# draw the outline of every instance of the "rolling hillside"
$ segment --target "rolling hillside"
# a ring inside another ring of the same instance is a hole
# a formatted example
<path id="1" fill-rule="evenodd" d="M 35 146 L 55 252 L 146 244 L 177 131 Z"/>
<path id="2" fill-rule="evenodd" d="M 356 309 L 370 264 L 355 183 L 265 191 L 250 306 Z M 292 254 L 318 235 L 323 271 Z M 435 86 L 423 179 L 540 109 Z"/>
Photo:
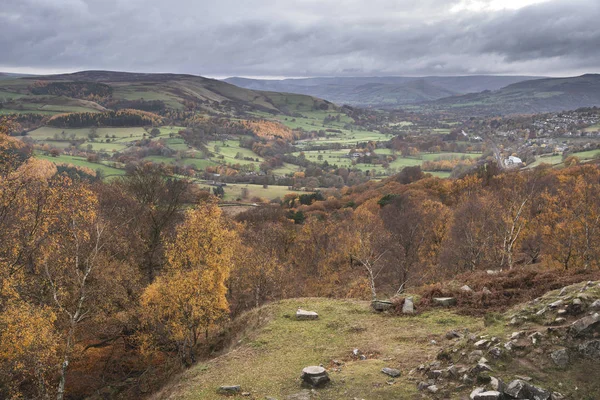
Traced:
<path id="1" fill-rule="evenodd" d="M 529 114 L 571 110 L 584 107 L 600 106 L 600 74 L 587 74 L 577 77 L 536 79 L 512 84 L 499 90 L 449 97 L 429 103 L 425 108 L 452 110 L 477 115 Z"/>
<path id="2" fill-rule="evenodd" d="M 287 112 L 285 102 L 278 96 L 242 88 L 217 80 L 192 75 L 131 73 L 106 71 L 84 71 L 71 74 L 27 77 L 0 80 L 0 100 L 2 113 L 18 112 L 23 113 L 40 113 L 51 114 L 55 113 L 88 111 L 93 112 L 111 108 L 114 103 L 141 102 L 154 102 L 162 107 L 182 110 L 191 104 L 209 111 L 220 111 L 224 108 L 241 110 L 262 111 L 278 114 Z M 334 108 L 330 103 L 306 95 L 297 101 L 310 108 Z"/>
<path id="3" fill-rule="evenodd" d="M 326 99 L 337 104 L 346 104 L 360 106 L 388 107 L 425 102 L 458 94 L 462 94 L 487 90 L 496 90 L 510 84 L 534 78 L 525 76 L 482 76 L 438 77 L 434 76 L 426 77 L 360 77 L 338 78 L 319 78 L 268 80 L 251 79 L 235 77 L 226 79 L 225 81 L 244 88 L 255 90 L 281 91 L 311 95 Z"/>

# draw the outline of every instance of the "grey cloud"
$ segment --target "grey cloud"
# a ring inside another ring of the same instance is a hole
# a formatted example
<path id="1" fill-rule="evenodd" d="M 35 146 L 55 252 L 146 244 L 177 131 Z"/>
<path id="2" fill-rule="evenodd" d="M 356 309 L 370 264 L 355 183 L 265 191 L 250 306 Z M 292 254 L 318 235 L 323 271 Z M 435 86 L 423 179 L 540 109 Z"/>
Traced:
<path id="1" fill-rule="evenodd" d="M 77 70 L 86 68 L 157 72 L 181 72 L 217 76 L 242 75 L 246 76 L 389 75 L 437 75 L 483 73 L 545 74 L 558 75 L 576 72 L 597 72 L 600 68 L 600 30 L 597 26 L 600 10 L 598 0 L 554 0 L 516 10 L 452 13 L 451 8 L 460 0 L 348 0 L 343 2 L 330 0 L 301 0 L 290 2 L 271 0 L 222 1 L 213 3 L 203 0 L 4 0 L 0 12 L 0 70 L 24 68 Z"/>

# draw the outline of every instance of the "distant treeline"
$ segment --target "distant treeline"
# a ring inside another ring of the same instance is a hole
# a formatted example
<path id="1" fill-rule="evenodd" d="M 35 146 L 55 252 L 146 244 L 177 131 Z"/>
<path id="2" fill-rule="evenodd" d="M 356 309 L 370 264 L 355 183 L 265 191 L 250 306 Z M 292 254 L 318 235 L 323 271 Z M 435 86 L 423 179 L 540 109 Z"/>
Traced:
<path id="1" fill-rule="evenodd" d="M 106 107 L 112 109 L 116 110 L 127 109 L 133 109 L 151 112 L 161 112 L 166 109 L 166 105 L 163 101 L 159 100 L 153 100 L 149 101 L 141 99 L 136 100 L 117 100 L 111 101 L 105 104 Z"/>
<path id="2" fill-rule="evenodd" d="M 49 119 L 48 125 L 63 128 L 76 128 L 98 126 L 122 127 L 159 125 L 162 121 L 161 117 L 155 114 L 139 110 L 125 109 L 116 111 L 112 110 L 100 113 L 92 113 L 88 112 L 82 113 L 73 113 L 56 115 Z"/>
<path id="3" fill-rule="evenodd" d="M 95 82 L 53 82 L 37 81 L 30 88 L 31 93 L 37 95 L 52 95 L 74 97 L 72 98 L 88 99 L 92 97 L 108 97 L 112 95 L 113 89 L 109 85 Z"/>

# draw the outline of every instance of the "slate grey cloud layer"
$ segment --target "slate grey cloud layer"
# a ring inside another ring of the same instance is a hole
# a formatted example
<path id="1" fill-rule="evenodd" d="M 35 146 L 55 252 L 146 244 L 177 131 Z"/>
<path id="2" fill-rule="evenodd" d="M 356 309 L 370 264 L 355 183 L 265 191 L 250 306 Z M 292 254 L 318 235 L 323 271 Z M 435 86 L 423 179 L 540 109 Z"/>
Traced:
<path id="1" fill-rule="evenodd" d="M 378 0 L 361 1 L 301 0 L 290 2 L 271 0 L 219 1 L 169 0 L 2 0 L 0 10 L 0 69 L 16 70 L 20 68 L 61 70 L 104 69 L 156 72 L 161 71 L 223 76 L 236 75 L 252 76 L 381 75 L 441 75 L 487 73 L 540 74 L 564 74 L 600 71 L 600 2 L 596 0 L 550 0 L 518 9 L 455 10 L 458 4 L 493 2 L 497 5 L 500 0 Z"/>

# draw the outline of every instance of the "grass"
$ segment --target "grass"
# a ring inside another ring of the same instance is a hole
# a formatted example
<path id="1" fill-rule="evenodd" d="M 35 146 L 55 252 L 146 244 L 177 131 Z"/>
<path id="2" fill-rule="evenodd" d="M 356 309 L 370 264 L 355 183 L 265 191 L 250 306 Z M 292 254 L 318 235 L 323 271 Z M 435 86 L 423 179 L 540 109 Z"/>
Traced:
<path id="1" fill-rule="evenodd" d="M 531 167 L 535 167 L 541 164 L 549 164 L 554 166 L 559 165 L 563 163 L 563 159 L 562 155 L 551 155 L 547 156 L 541 156 L 537 157 L 535 162 L 528 166 Z M 600 156 L 600 149 L 594 149 L 596 150 L 591 150 L 569 154 L 578 157 L 581 161 L 590 160 Z"/>
<path id="2" fill-rule="evenodd" d="M 166 388 L 153 399 L 218 399 L 223 398 L 215 392 L 220 385 L 241 385 L 243 391 L 251 392 L 254 399 L 263 399 L 267 396 L 279 398 L 301 391 L 299 376 L 305 366 L 322 364 L 330 369 L 331 385 L 318 390 L 318 398 L 324 400 L 361 398 L 387 400 L 395 400 L 401 398 L 419 398 L 415 382 L 408 379 L 407 372 L 422 363 L 433 360 L 441 346 L 429 343 L 433 338 L 441 342 L 441 336 L 451 329 L 468 329 L 475 331 L 483 328 L 482 319 L 456 315 L 448 311 L 438 310 L 407 318 L 377 314 L 370 311 L 368 302 L 311 298 L 286 300 L 253 311 L 245 317 L 252 320 L 263 320 L 263 327 L 257 330 L 248 330 L 242 335 L 240 345 L 227 354 L 197 365 L 184 373 L 175 385 Z M 293 317 L 297 307 L 319 312 L 319 319 L 315 321 L 296 321 Z M 399 368 L 403 374 L 400 378 L 392 379 L 380 372 L 383 367 Z M 356 347 L 367 356 L 367 360 L 361 361 L 352 356 L 352 352 Z M 334 366 L 333 359 L 345 363 L 340 367 Z"/>
<path id="3" fill-rule="evenodd" d="M 242 188 L 248 189 L 249 195 L 248 201 L 254 196 L 269 200 L 277 198 L 283 198 L 286 194 L 293 193 L 299 193 L 299 191 L 289 190 L 287 186 L 268 185 L 266 189 L 261 185 L 251 184 L 228 184 L 224 187 L 225 193 L 224 200 L 229 201 L 234 201 L 239 198 L 241 198 L 242 192 Z M 202 188 L 207 189 L 212 191 L 212 187 L 201 182 L 198 184 Z"/>
<path id="4" fill-rule="evenodd" d="M 37 154 L 36 158 L 47 160 L 52 162 L 56 164 L 68 164 L 76 166 L 88 168 L 94 171 L 101 170 L 105 177 L 117 176 L 125 174 L 125 171 L 121 169 L 111 167 L 107 165 L 95 163 L 88 162 L 85 158 L 65 155 L 61 155 L 57 157 L 50 156 L 41 154 Z"/>

